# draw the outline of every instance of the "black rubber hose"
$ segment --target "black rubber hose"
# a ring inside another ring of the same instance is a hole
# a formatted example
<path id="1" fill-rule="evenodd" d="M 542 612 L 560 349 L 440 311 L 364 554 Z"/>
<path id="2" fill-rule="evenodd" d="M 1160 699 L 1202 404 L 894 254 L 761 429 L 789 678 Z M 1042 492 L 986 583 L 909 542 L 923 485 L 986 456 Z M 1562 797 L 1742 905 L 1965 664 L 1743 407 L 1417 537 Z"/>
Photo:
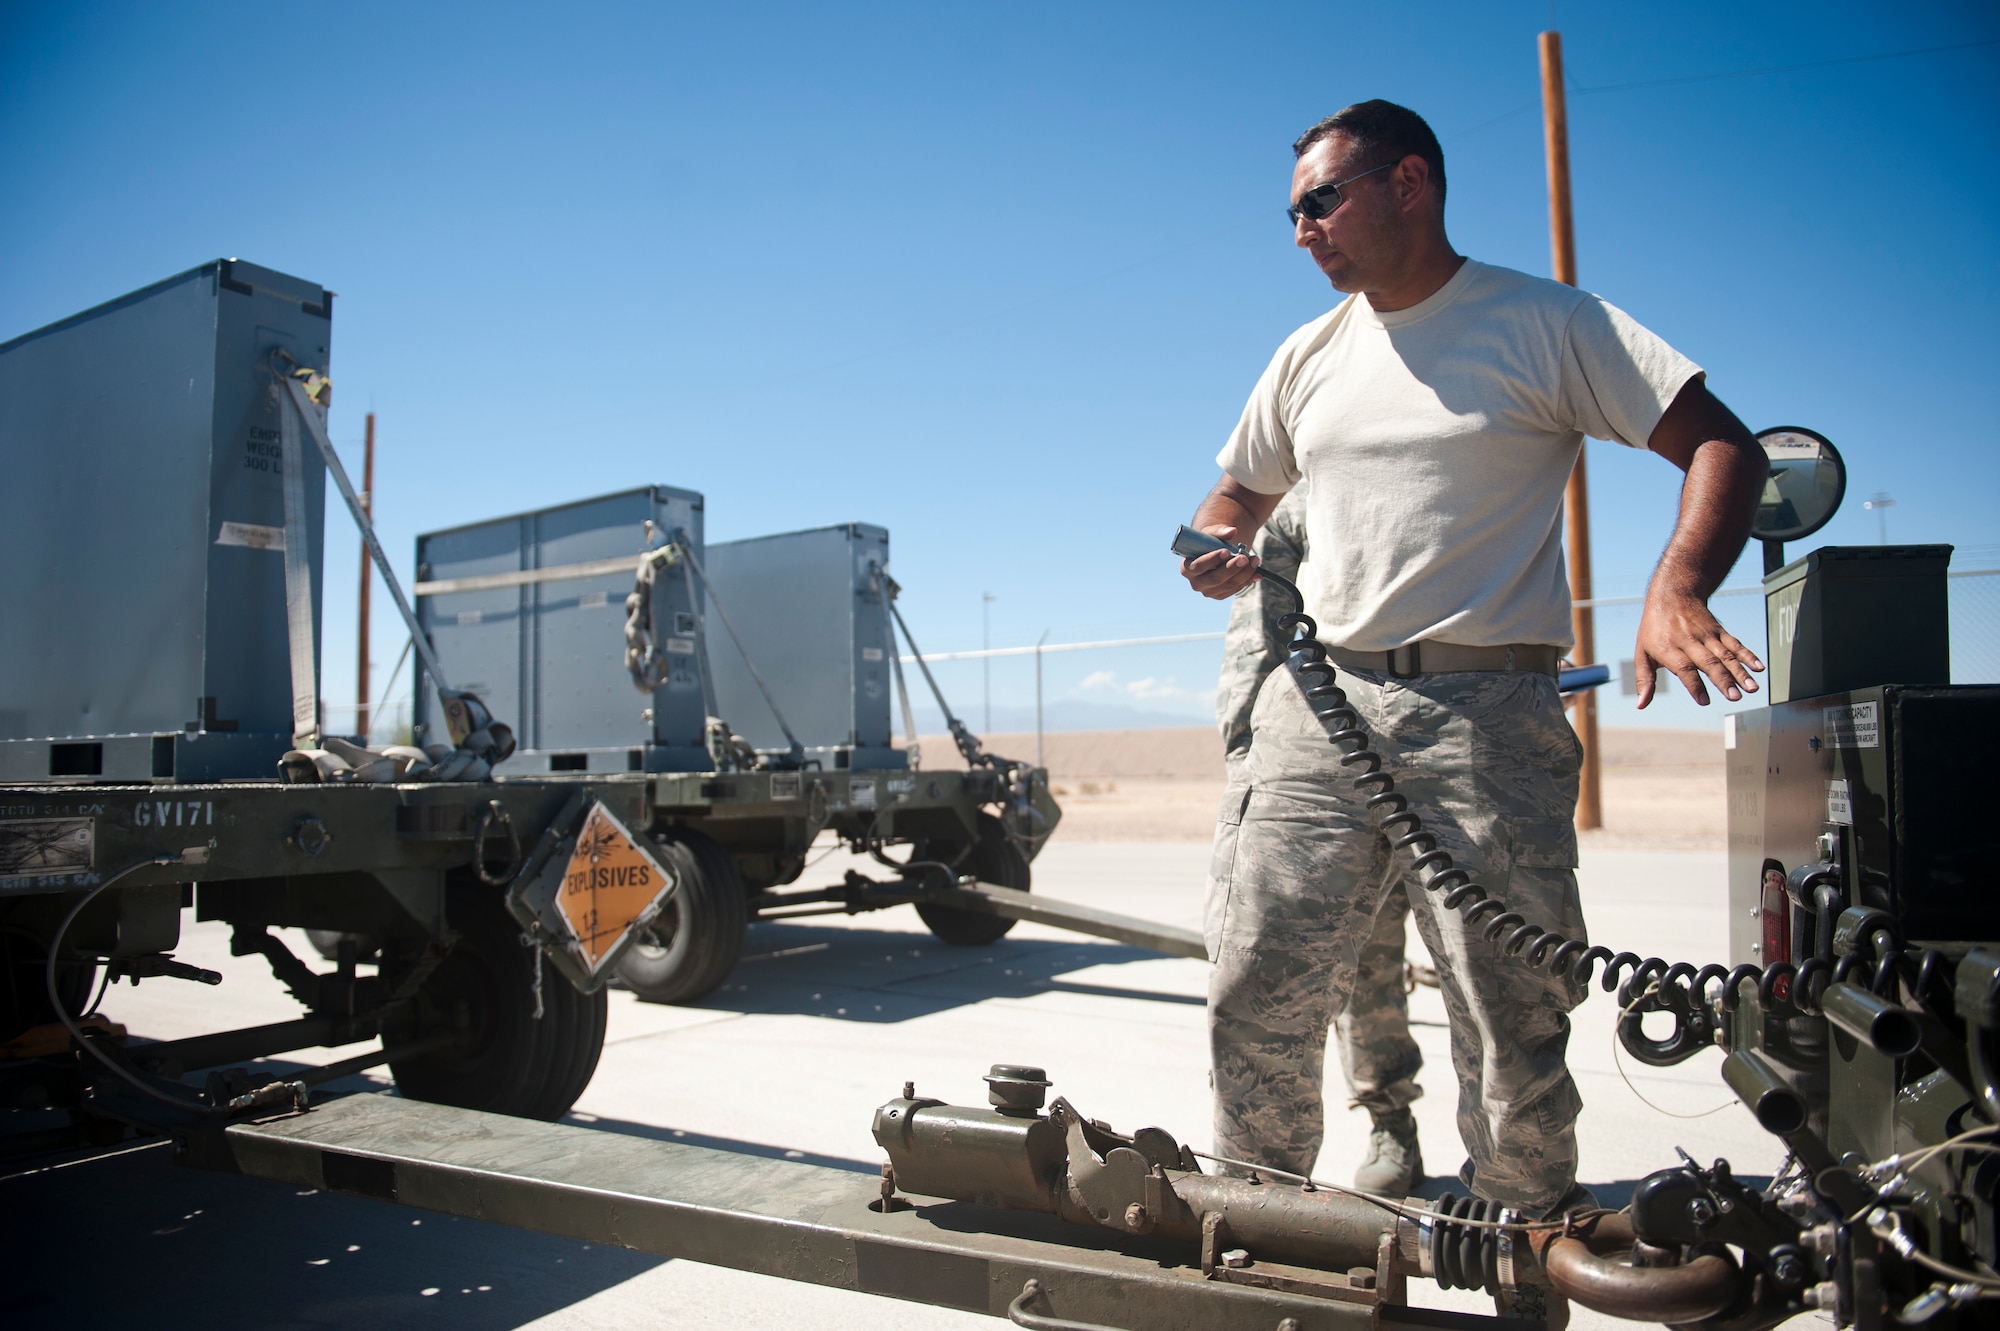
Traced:
<path id="1" fill-rule="evenodd" d="M 44 976 L 46 993 L 56 1013 L 77 1044 L 132 1087 L 149 1097 L 185 1111 L 207 1115 L 225 1112 L 217 1107 L 169 1094 L 148 1083 L 98 1049 L 68 1012 L 60 997 L 56 979 L 56 963 L 63 939 L 78 916 L 101 894 L 132 873 L 144 867 L 169 865 L 181 862 L 179 855 L 161 855 L 135 862 L 115 872 L 87 892 L 66 914 L 50 940 Z"/>

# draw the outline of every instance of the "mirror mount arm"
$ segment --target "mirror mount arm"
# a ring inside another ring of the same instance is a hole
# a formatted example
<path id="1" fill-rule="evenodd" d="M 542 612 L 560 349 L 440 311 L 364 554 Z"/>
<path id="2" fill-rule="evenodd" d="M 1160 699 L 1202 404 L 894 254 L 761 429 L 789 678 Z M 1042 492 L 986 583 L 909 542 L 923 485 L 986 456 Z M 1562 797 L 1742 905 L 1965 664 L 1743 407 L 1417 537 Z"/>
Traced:
<path id="1" fill-rule="evenodd" d="M 1784 542 L 1779 540 L 1763 539 L 1761 543 L 1763 548 L 1763 573 L 1767 577 L 1784 566 Z"/>

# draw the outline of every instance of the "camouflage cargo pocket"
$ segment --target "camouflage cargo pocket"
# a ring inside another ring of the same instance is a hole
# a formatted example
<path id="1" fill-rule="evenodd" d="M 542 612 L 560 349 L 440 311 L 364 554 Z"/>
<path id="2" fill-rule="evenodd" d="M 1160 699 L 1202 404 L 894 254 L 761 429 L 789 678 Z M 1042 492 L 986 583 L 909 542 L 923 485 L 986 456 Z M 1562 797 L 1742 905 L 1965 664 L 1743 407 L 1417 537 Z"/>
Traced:
<path id="1" fill-rule="evenodd" d="M 1247 786 L 1232 786 L 1225 791 L 1218 812 L 1204 911 L 1204 939 L 1209 958 L 1212 962 L 1218 957 L 1228 918 L 1242 818 L 1251 793 Z"/>
<path id="2" fill-rule="evenodd" d="M 1510 837 L 1512 862 L 1518 866 L 1539 869 L 1574 869 L 1578 863 L 1578 844 L 1573 821 L 1566 818 L 1534 817 L 1513 817 L 1506 820 Z"/>
<path id="3" fill-rule="evenodd" d="M 1510 909 L 1524 915 L 1527 919 L 1574 940 L 1588 939 L 1574 870 L 1578 862 L 1578 844 L 1573 822 L 1567 818 L 1515 817 L 1505 820 L 1512 864 L 1505 890 L 1500 893 Z M 1588 991 L 1571 977 L 1544 977 L 1547 984 L 1563 992 L 1566 1007 L 1574 1007 Z"/>
<path id="4" fill-rule="evenodd" d="M 1526 763 L 1555 775 L 1574 775 L 1581 765 L 1582 746 L 1571 725 L 1553 678 L 1526 672 L 1509 672 L 1488 677 L 1459 701 L 1456 710 L 1477 728 L 1476 752 L 1482 762 Z"/>

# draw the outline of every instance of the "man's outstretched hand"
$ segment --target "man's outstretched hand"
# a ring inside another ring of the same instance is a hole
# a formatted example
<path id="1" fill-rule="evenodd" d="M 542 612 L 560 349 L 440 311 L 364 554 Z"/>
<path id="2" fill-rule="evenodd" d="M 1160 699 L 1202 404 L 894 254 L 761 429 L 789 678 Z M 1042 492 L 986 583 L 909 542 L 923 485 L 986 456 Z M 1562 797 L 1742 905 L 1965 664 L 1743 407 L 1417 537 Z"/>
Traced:
<path id="1" fill-rule="evenodd" d="M 1229 599 L 1258 579 L 1259 559 L 1253 554 L 1233 554 L 1226 550 L 1216 550 L 1192 560 L 1183 560 L 1181 571 L 1194 589 L 1210 599 Z M 1217 526 L 1200 529 L 1228 544 L 1236 544 L 1236 528 L 1232 526 Z"/>
<path id="2" fill-rule="evenodd" d="M 1666 592 L 1656 587 L 1648 592 L 1636 643 L 1636 668 L 1639 708 L 1646 708 L 1654 697 L 1657 672 L 1663 668 L 1679 678 L 1697 704 L 1706 706 L 1711 701 L 1703 678 L 1707 676 L 1730 702 L 1759 690 L 1751 672 L 1763 672 L 1764 662 L 1721 626 L 1702 598 L 1685 593 Z"/>

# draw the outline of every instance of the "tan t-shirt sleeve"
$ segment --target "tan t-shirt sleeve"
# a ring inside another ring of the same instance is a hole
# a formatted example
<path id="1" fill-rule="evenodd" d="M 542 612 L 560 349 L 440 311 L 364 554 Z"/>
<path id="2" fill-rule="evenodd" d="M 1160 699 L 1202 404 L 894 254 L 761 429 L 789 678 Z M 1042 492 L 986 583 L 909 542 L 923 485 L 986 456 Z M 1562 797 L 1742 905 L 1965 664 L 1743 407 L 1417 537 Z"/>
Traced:
<path id="1" fill-rule="evenodd" d="M 1643 449 L 1666 409 L 1689 381 L 1705 371 L 1621 310 L 1594 296 L 1585 296 L 1574 311 L 1565 331 L 1559 403 L 1566 424 L 1588 435 Z"/>
<path id="2" fill-rule="evenodd" d="M 1263 495 L 1285 494 L 1301 479 L 1291 435 L 1285 419 L 1284 402 L 1293 373 L 1296 337 L 1282 345 L 1251 392 L 1238 423 L 1216 460 L 1222 470 L 1247 488 Z"/>

